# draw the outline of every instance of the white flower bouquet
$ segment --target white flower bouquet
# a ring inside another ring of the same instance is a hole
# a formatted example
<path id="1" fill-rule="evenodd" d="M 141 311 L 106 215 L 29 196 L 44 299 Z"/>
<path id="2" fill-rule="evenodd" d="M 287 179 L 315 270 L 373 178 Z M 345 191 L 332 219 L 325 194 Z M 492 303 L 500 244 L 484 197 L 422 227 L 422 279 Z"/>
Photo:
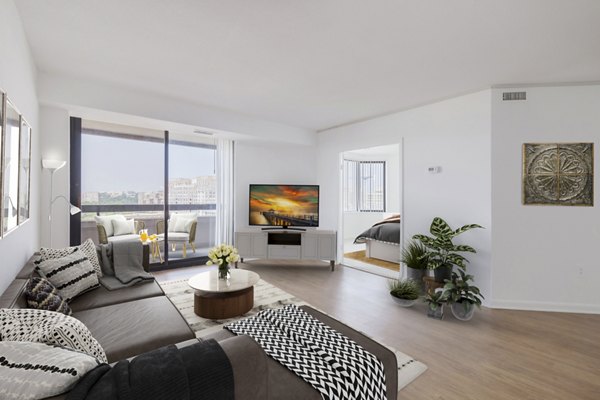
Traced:
<path id="1" fill-rule="evenodd" d="M 219 278 L 226 279 L 228 275 L 229 271 L 229 264 L 239 261 L 240 257 L 236 248 L 230 245 L 225 244 L 221 244 L 221 245 L 214 247 L 209 251 L 208 255 L 209 261 L 207 261 L 206 265 L 218 265 L 219 269 Z"/>

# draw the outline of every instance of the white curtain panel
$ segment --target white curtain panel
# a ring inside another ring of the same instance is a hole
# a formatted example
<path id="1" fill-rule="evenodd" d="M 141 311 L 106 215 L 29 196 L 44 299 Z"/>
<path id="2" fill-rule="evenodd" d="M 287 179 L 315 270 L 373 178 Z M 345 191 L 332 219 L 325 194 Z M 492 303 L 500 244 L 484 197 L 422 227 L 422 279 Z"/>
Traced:
<path id="1" fill-rule="evenodd" d="M 217 139 L 216 166 L 217 188 L 216 200 L 217 204 L 216 229 L 216 245 L 221 244 L 233 244 L 234 220 L 234 144 L 233 140 L 223 139 Z"/>

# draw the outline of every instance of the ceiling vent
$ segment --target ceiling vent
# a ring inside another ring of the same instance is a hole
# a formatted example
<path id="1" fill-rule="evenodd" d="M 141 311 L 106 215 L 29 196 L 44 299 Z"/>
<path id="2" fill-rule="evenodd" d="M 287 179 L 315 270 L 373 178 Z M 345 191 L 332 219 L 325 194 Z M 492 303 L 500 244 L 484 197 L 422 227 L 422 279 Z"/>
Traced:
<path id="1" fill-rule="evenodd" d="M 503 92 L 503 101 L 523 100 L 526 100 L 526 92 Z"/>

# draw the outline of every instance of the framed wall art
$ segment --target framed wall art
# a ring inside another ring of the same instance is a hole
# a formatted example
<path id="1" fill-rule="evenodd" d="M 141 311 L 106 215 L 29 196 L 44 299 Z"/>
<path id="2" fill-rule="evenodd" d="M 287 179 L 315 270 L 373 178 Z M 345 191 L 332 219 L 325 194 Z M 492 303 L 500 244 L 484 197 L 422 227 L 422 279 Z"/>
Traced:
<path id="1" fill-rule="evenodd" d="M 577 206 L 593 206 L 594 194 L 594 143 L 524 143 L 523 148 L 522 194 L 523 205 L 554 205 Z"/>

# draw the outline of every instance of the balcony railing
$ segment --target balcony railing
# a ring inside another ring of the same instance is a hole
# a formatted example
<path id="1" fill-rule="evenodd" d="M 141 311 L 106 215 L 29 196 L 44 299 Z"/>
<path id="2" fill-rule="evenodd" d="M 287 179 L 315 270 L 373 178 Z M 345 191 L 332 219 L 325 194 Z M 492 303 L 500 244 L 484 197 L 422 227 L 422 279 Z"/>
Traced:
<path id="1" fill-rule="evenodd" d="M 82 212 L 87 213 L 96 213 L 96 214 L 112 212 L 138 212 L 159 211 L 163 211 L 166 205 L 162 204 L 125 204 L 103 205 L 86 205 L 81 206 Z M 186 211 L 209 210 L 216 210 L 216 204 L 173 204 L 169 205 L 169 211 Z"/>
<path id="2" fill-rule="evenodd" d="M 98 244 L 98 238 L 96 224 L 93 215 L 112 214 L 122 214 L 137 221 L 143 221 L 150 234 L 157 233 L 156 228 L 157 222 L 164 219 L 164 204 L 134 204 L 92 205 L 86 204 L 81 206 L 82 211 L 81 230 L 81 239 L 83 243 L 88 237 Z M 188 252 L 188 257 L 197 256 L 206 256 L 208 249 L 214 245 L 214 237 L 216 218 L 216 204 L 174 204 L 169 206 L 170 212 L 199 212 L 197 220 L 196 236 L 195 241 L 196 253 Z M 172 254 L 170 258 L 180 258 Z"/>

